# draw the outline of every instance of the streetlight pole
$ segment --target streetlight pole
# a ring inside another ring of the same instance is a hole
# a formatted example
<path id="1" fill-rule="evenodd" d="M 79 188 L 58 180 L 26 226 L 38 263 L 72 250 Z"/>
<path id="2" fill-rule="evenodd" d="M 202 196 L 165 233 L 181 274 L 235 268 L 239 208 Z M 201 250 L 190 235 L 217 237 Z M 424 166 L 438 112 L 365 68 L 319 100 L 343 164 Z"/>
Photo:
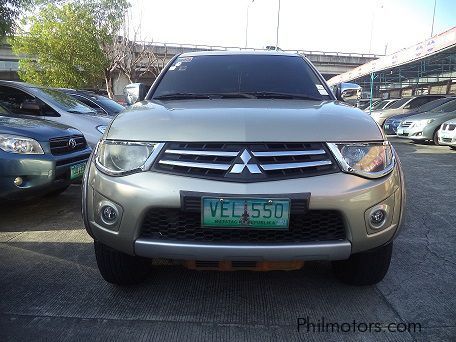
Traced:
<path id="1" fill-rule="evenodd" d="M 438 0 L 434 0 L 433 16 L 432 21 L 431 33 L 431 37 L 433 36 L 434 24 L 435 17 L 436 5 L 436 1 Z"/>
<path id="2" fill-rule="evenodd" d="M 280 18 L 280 14 L 281 0 L 278 0 L 278 5 L 277 20 L 276 37 L 276 50 L 278 49 L 279 33 Z"/>
<path id="3" fill-rule="evenodd" d="M 250 5 L 255 1 L 253 0 L 248 0 L 248 4 L 246 10 L 246 18 L 245 35 L 245 48 L 247 48 L 248 42 L 248 31 L 249 17 L 249 13 Z"/>

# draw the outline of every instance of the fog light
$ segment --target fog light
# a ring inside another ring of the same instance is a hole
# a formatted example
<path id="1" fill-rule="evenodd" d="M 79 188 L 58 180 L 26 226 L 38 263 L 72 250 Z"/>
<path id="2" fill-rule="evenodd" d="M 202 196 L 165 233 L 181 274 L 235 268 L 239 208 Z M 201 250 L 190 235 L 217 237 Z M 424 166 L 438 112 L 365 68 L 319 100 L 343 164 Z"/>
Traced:
<path id="1" fill-rule="evenodd" d="M 112 206 L 108 205 L 106 205 L 101 208 L 101 218 L 104 223 L 108 225 L 112 225 L 112 224 L 116 223 L 118 216 L 118 212 L 116 208 Z"/>
<path id="2" fill-rule="evenodd" d="M 21 186 L 23 183 L 23 179 L 20 177 L 16 177 L 14 180 L 14 184 L 17 186 Z"/>
<path id="3" fill-rule="evenodd" d="M 387 215 L 386 211 L 382 209 L 375 209 L 370 215 L 370 222 L 372 227 L 375 228 L 379 228 L 382 226 L 386 219 Z"/>

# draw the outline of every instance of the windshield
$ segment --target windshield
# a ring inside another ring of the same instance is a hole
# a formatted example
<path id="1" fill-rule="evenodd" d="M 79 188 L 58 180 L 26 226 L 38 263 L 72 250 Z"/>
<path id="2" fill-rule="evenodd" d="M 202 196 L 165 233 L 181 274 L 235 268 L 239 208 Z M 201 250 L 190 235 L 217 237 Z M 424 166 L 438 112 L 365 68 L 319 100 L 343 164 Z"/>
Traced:
<path id="1" fill-rule="evenodd" d="M 403 98 L 397 101 L 392 105 L 387 108 L 389 109 L 397 109 L 401 107 L 403 105 L 411 99 L 409 98 Z"/>
<path id="2" fill-rule="evenodd" d="M 430 112 L 435 113 L 444 113 L 449 112 L 456 111 L 456 98 L 453 98 L 448 102 L 430 111 Z"/>
<path id="3" fill-rule="evenodd" d="M 375 104 L 373 104 L 372 109 L 372 110 L 384 108 L 382 107 L 387 104 L 388 101 L 384 100 L 381 101 Z"/>
<path id="4" fill-rule="evenodd" d="M 245 55 L 218 55 L 183 57 L 177 58 L 162 79 L 153 94 L 153 98 L 158 98 L 172 94 L 192 94 L 196 95 L 219 94 L 226 94 L 233 97 L 237 94 L 249 94 L 257 95 L 261 93 L 268 94 L 272 97 L 271 93 L 307 97 L 319 100 L 330 99 L 327 90 L 306 62 L 298 56 L 262 55 Z"/>
<path id="5" fill-rule="evenodd" d="M 104 108 L 108 109 L 108 111 L 115 113 L 117 113 L 116 114 L 125 109 L 124 107 L 116 102 L 115 101 L 103 96 L 96 96 L 96 101 L 100 103 Z"/>
<path id="6" fill-rule="evenodd" d="M 450 98 L 440 98 L 442 99 L 437 99 L 429 102 L 415 109 L 416 112 L 425 112 L 430 111 L 437 108 L 450 101 L 452 101 L 452 99 Z"/>
<path id="7" fill-rule="evenodd" d="M 28 88 L 35 95 L 39 98 L 43 99 L 47 101 L 61 109 L 72 113 L 89 114 L 93 114 L 96 112 L 94 110 L 75 99 L 68 95 L 60 91 L 53 89 L 34 87 Z"/>

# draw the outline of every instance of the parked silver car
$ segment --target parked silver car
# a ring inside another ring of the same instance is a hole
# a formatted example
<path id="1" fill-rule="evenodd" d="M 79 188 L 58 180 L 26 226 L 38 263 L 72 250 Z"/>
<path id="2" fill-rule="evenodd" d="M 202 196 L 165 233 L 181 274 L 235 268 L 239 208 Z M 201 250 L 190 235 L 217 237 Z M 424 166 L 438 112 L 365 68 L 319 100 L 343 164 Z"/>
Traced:
<path id="1" fill-rule="evenodd" d="M 421 95 L 412 97 L 403 98 L 397 101 L 388 108 L 387 109 L 374 112 L 371 114 L 375 121 L 382 127 L 386 119 L 392 116 L 403 114 L 407 113 L 429 102 L 446 96 L 444 95 Z"/>
<path id="2" fill-rule="evenodd" d="M 111 122 L 112 117 L 100 115 L 84 104 L 57 90 L 33 85 L 21 82 L 5 81 L 0 81 L 0 103 L 13 113 L 53 121 L 73 127 L 82 132 L 88 144 L 94 148 L 107 126 Z"/>
<path id="3" fill-rule="evenodd" d="M 200 267 L 257 269 L 269 261 L 277 266 L 302 264 L 303 260 L 332 260 L 337 278 L 352 284 L 364 285 L 379 282 L 388 271 L 394 239 L 400 228 L 405 193 L 400 163 L 394 150 L 372 118 L 360 110 L 337 100 L 322 77 L 307 59 L 299 55 L 276 52 L 223 52 L 186 53 L 172 59 L 149 91 L 146 100 L 131 106 L 114 119 L 87 166 L 83 187 L 83 218 L 88 233 L 93 237 L 98 267 L 105 280 L 118 284 L 131 284 L 143 280 L 149 272 L 149 258 L 169 259 Z M 336 88 L 337 99 L 342 99 L 351 86 Z"/>
<path id="4" fill-rule="evenodd" d="M 451 119 L 451 120 L 444 122 L 441 126 L 438 132 L 439 144 L 442 145 L 447 145 L 456 150 L 456 119 Z"/>
<path id="5" fill-rule="evenodd" d="M 416 142 L 425 141 L 431 141 L 437 145 L 439 144 L 438 131 L 441 125 L 447 121 L 456 118 L 456 101 L 451 101 L 445 104 L 425 113 L 415 115 L 402 121 L 397 130 L 397 136 L 401 138 L 407 138 Z"/>

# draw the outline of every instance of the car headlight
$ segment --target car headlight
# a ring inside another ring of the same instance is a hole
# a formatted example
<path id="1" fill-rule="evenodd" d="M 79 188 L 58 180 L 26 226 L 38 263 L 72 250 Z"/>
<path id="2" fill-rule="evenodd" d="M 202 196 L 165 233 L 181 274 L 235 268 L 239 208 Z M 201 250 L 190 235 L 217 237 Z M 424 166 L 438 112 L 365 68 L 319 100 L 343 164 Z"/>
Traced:
<path id="1" fill-rule="evenodd" d="M 434 119 L 427 119 L 425 120 L 421 120 L 417 121 L 414 123 L 414 127 L 421 128 L 422 128 L 431 123 L 436 120 Z"/>
<path id="2" fill-rule="evenodd" d="M 99 125 L 101 126 L 97 126 L 96 128 L 100 133 L 104 134 L 107 127 L 106 125 Z"/>
<path id="3" fill-rule="evenodd" d="M 163 145 L 158 143 L 140 142 L 101 140 L 96 149 L 96 155 L 95 160 L 96 164 L 101 171 L 112 176 L 120 176 L 146 170 L 151 166 L 153 160 L 160 150 Z"/>
<path id="4" fill-rule="evenodd" d="M 369 178 L 378 178 L 386 175 L 393 170 L 395 162 L 393 149 L 389 142 L 385 141 L 386 142 L 374 143 L 328 143 L 329 148 L 335 157 L 338 163 L 344 172 L 350 173 Z"/>
<path id="5" fill-rule="evenodd" d="M 36 140 L 29 138 L 19 136 L 0 134 L 0 149 L 6 152 L 21 154 L 44 154 L 43 150 L 40 144 Z"/>

